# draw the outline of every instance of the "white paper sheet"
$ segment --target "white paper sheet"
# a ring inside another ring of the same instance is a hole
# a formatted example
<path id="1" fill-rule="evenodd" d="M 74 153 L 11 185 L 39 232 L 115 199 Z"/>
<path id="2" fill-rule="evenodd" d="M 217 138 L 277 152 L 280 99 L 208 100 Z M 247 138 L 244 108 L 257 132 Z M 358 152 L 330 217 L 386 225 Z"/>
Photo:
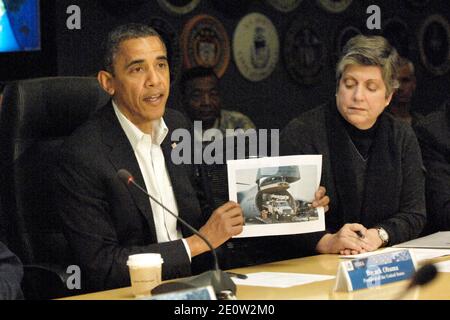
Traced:
<path id="1" fill-rule="evenodd" d="M 446 249 L 432 249 L 418 248 L 414 249 L 408 248 L 404 248 L 410 250 L 414 256 L 417 262 L 420 262 L 426 260 L 444 256 L 450 255 L 450 250 Z M 395 251 L 401 250 L 403 248 L 398 247 L 393 248 L 389 247 L 375 251 L 361 254 L 353 255 L 342 255 L 338 258 L 347 259 L 352 259 L 363 258 L 367 257 L 384 252 Z"/>
<path id="2" fill-rule="evenodd" d="M 396 245 L 393 247 L 410 248 L 423 248 L 446 249 L 450 249 L 450 231 L 442 231 L 423 237 L 422 237 Z"/>
<path id="3" fill-rule="evenodd" d="M 253 273 L 247 274 L 248 278 L 244 279 L 232 278 L 232 279 L 236 285 L 261 286 L 265 287 L 286 288 L 310 283 L 314 282 L 327 280 L 334 279 L 336 276 L 312 274 L 292 273 L 266 272 L 259 272 L 257 273 Z"/>
<path id="4" fill-rule="evenodd" d="M 450 272 L 450 261 L 444 261 L 442 262 L 441 262 L 434 264 L 438 270 L 438 272 Z"/>
<path id="5" fill-rule="evenodd" d="M 302 155 L 297 156 L 270 157 L 253 159 L 233 160 L 227 161 L 229 194 L 229 199 L 239 203 L 244 213 L 245 224 L 242 233 L 235 237 L 248 237 L 281 235 L 305 233 L 321 231 L 325 229 L 324 207 L 314 209 L 311 204 L 314 199 L 314 194 L 319 186 L 322 169 L 322 155 Z"/>

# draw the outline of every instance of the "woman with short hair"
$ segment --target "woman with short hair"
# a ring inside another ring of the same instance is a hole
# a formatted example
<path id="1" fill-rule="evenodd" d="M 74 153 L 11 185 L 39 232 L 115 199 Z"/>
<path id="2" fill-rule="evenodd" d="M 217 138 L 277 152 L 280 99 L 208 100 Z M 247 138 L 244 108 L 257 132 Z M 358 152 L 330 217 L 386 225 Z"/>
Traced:
<path id="1" fill-rule="evenodd" d="M 289 123 L 282 133 L 280 147 L 281 153 L 286 155 L 299 154 L 323 154 L 323 168 L 321 185 L 325 186 L 330 199 L 330 210 L 326 217 L 326 230 L 314 248 L 320 253 L 355 254 L 375 250 L 380 247 L 407 241 L 419 235 L 426 221 L 424 190 L 424 175 L 420 151 L 415 135 L 410 127 L 383 111 L 391 100 L 393 93 L 398 86 L 397 75 L 398 53 L 383 37 L 358 35 L 347 42 L 336 68 L 336 97 L 328 103 L 308 111 Z"/>

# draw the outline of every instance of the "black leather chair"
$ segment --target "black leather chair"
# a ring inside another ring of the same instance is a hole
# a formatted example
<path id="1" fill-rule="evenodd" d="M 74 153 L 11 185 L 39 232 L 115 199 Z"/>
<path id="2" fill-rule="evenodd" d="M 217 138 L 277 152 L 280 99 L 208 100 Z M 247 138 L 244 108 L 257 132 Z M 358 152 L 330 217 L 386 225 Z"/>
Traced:
<path id="1" fill-rule="evenodd" d="M 93 111 L 106 103 L 109 97 L 99 86 L 95 78 L 81 77 L 56 77 L 25 80 L 8 84 L 5 89 L 3 102 L 0 111 L 0 199 L 6 223 L 6 237 L 10 249 L 19 256 L 25 267 L 23 289 L 26 299 L 44 299 L 60 297 L 80 293 L 76 290 L 69 290 L 66 285 L 66 280 L 70 275 L 66 271 L 71 262 L 67 243 L 63 235 L 59 216 L 53 205 L 52 188 L 53 170 L 61 143 L 77 127 L 86 120 Z"/>

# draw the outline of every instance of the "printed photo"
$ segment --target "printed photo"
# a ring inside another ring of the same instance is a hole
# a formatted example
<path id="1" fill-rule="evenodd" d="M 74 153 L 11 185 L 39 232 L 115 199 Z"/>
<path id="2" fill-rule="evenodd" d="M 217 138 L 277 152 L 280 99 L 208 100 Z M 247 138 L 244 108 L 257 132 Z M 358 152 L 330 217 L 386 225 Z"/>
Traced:
<path id="1" fill-rule="evenodd" d="M 321 155 L 316 156 L 295 156 L 237 160 L 227 161 L 230 199 L 238 202 L 243 209 L 245 222 L 244 231 L 237 237 L 261 236 L 312 232 L 324 230 L 324 221 L 323 208 L 312 208 L 312 202 L 314 198 L 314 194 L 319 185 L 321 172 Z"/>

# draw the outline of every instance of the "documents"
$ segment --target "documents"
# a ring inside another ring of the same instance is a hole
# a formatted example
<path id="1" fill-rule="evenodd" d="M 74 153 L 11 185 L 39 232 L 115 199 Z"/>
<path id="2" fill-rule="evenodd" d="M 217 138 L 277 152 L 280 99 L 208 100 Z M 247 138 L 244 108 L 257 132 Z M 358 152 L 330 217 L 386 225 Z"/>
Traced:
<path id="1" fill-rule="evenodd" d="M 255 273 L 245 274 L 249 277 L 245 279 L 232 278 L 235 284 L 239 285 L 258 286 L 269 287 L 282 288 L 286 288 L 315 282 L 319 281 L 330 280 L 335 278 L 335 276 L 327 275 L 292 273 L 266 272 L 259 272 Z"/>
<path id="2" fill-rule="evenodd" d="M 450 272 L 450 261 L 445 261 L 441 262 L 434 264 L 439 272 Z"/>
<path id="3" fill-rule="evenodd" d="M 450 255 L 450 249 L 439 249 L 417 248 L 413 248 L 415 249 L 408 248 L 412 253 L 417 261 L 420 262 L 426 260 L 444 256 Z M 385 248 L 371 252 L 361 254 L 353 255 L 342 255 L 338 258 L 345 259 L 355 259 L 368 257 L 377 254 L 392 251 L 398 251 L 400 248 L 390 247 L 389 248 Z"/>
<path id="4" fill-rule="evenodd" d="M 244 213 L 245 224 L 243 228 L 243 232 L 235 237 L 250 237 L 295 234 L 321 231 L 325 229 L 324 207 L 316 208 L 312 207 L 312 203 L 320 182 L 322 163 L 322 155 L 301 155 L 299 156 L 290 156 L 235 160 L 227 160 L 229 195 L 230 199 L 239 203 Z"/>
<path id="5" fill-rule="evenodd" d="M 396 245 L 393 247 L 408 248 L 435 248 L 450 249 L 450 231 L 445 231 L 443 232 L 439 232 L 423 237 L 419 238 L 406 242 Z"/>

